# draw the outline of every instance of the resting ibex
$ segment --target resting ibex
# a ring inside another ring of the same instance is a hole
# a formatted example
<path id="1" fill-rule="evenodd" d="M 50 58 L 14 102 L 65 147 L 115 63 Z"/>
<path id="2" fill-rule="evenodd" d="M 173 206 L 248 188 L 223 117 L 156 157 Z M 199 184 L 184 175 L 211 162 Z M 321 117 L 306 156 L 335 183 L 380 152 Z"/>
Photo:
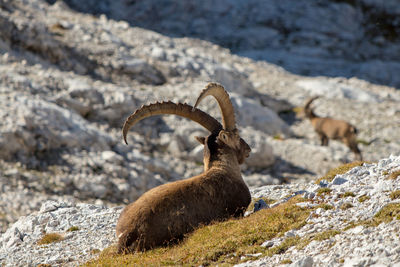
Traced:
<path id="1" fill-rule="evenodd" d="M 201 93 L 194 107 L 186 104 L 168 102 L 156 103 L 143 106 L 128 117 L 123 127 L 123 134 L 125 142 L 128 130 L 139 121 L 150 116 L 164 114 L 175 114 L 197 122 L 212 133 L 207 137 L 195 137 L 204 147 L 204 172 L 198 176 L 162 185 L 154 188 L 143 194 L 139 199 L 125 207 L 120 216 L 116 228 L 116 234 L 118 238 L 118 252 L 125 252 L 141 251 L 164 245 L 174 241 L 182 239 L 184 235 L 199 226 L 215 221 L 243 215 L 251 200 L 250 192 L 241 175 L 240 166 L 249 155 L 251 150 L 247 143 L 239 136 L 235 123 L 234 110 L 228 94 L 220 84 L 210 83 Z M 222 115 L 223 127 L 216 119 L 196 108 L 202 99 L 209 95 L 214 96 L 218 102 Z"/>
<path id="2" fill-rule="evenodd" d="M 309 99 L 306 103 L 304 109 L 305 114 L 308 119 L 310 119 L 312 125 L 319 136 L 321 141 L 321 145 L 326 146 L 328 145 L 329 139 L 341 140 L 345 145 L 349 147 L 352 152 L 354 153 L 357 160 L 362 160 L 362 156 L 360 151 L 358 147 L 356 138 L 357 130 L 354 126 L 347 122 L 342 120 L 338 120 L 327 117 L 318 117 L 310 106 L 313 101 L 318 98 L 318 96 Z"/>

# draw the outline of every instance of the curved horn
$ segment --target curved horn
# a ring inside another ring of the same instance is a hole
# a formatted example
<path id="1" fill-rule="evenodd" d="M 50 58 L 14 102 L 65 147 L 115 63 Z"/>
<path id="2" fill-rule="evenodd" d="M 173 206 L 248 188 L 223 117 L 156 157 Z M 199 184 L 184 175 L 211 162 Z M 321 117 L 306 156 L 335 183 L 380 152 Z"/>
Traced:
<path id="1" fill-rule="evenodd" d="M 167 114 L 172 114 L 181 116 L 189 119 L 198 123 L 204 127 L 208 130 L 213 133 L 219 132 L 222 128 L 221 124 L 218 121 L 208 114 L 187 104 L 175 103 L 169 101 L 167 102 L 159 102 L 147 105 L 144 105 L 127 118 L 122 129 L 123 133 L 123 137 L 126 144 L 128 144 L 126 137 L 128 132 L 131 127 L 141 120 L 148 117 L 156 115 Z"/>
<path id="2" fill-rule="evenodd" d="M 196 102 L 194 106 L 195 108 L 206 96 L 210 95 L 214 96 L 218 103 L 222 114 L 223 129 L 230 131 L 236 128 L 235 124 L 235 120 L 234 109 L 231 101 L 228 94 L 222 85 L 215 83 L 209 83 L 201 93 Z"/>
<path id="3" fill-rule="evenodd" d="M 319 98 L 319 96 L 315 96 L 315 97 L 310 98 L 306 103 L 304 107 L 304 110 L 307 111 L 310 109 L 310 106 L 313 101 L 318 98 Z"/>

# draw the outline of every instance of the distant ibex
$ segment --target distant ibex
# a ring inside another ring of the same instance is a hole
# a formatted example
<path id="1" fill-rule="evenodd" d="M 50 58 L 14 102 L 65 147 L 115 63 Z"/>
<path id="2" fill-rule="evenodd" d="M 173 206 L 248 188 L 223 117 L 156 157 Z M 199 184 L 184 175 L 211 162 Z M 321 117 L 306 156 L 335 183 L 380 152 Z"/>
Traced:
<path id="1" fill-rule="evenodd" d="M 128 117 L 123 127 L 123 135 L 125 143 L 128 130 L 139 121 L 147 117 L 163 114 L 175 114 L 197 122 L 212 133 L 207 137 L 195 137 L 204 147 L 204 172 L 198 176 L 162 185 L 154 188 L 143 194 L 139 199 L 125 207 L 120 216 L 116 228 L 116 234 L 118 238 L 118 249 L 119 253 L 141 251 L 164 245 L 182 239 L 185 234 L 200 226 L 213 222 L 243 215 L 251 200 L 250 192 L 241 175 L 240 166 L 249 155 L 251 150 L 248 144 L 240 137 L 236 128 L 233 106 L 227 93 L 222 86 L 216 83 L 209 83 L 199 96 L 194 107 L 186 104 L 168 102 L 156 103 L 143 106 Z M 214 96 L 218 103 L 222 113 L 223 127 L 215 118 L 196 108 L 202 99 L 209 95 Z"/>
<path id="2" fill-rule="evenodd" d="M 313 101 L 319 97 L 317 96 L 309 99 L 306 103 L 304 109 L 305 114 L 308 119 L 310 119 L 312 125 L 319 136 L 321 141 L 321 146 L 328 146 L 329 139 L 340 140 L 354 153 L 357 160 L 362 160 L 362 156 L 360 151 L 358 147 L 356 138 L 357 130 L 354 126 L 347 122 L 342 120 L 338 120 L 327 117 L 318 117 L 310 106 Z"/>

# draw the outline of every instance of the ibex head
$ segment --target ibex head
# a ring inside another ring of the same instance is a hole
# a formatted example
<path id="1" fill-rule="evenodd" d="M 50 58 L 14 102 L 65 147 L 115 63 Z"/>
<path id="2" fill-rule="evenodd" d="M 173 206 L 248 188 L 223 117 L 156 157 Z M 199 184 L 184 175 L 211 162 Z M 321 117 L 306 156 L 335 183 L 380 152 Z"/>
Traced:
<path id="1" fill-rule="evenodd" d="M 232 149 L 236 152 L 239 164 L 242 164 L 247 157 L 248 157 L 251 150 L 248 144 L 240 137 L 237 129 L 235 120 L 234 109 L 231 101 L 228 94 L 222 85 L 215 83 L 209 83 L 206 87 L 201 93 L 196 102 L 193 109 L 195 109 L 205 97 L 210 95 L 214 97 L 217 101 L 222 114 L 223 129 L 219 131 L 217 139 L 217 143 L 223 144 Z"/>
<path id="2" fill-rule="evenodd" d="M 310 118 L 316 117 L 316 116 L 312 108 L 311 107 L 311 103 L 318 98 L 320 97 L 318 96 L 314 96 L 316 97 L 309 98 L 304 107 L 304 112 L 306 117 L 312 119 Z"/>
<path id="3" fill-rule="evenodd" d="M 166 102 L 159 102 L 152 104 L 144 105 L 130 116 L 126 120 L 123 127 L 123 138 L 127 144 L 127 134 L 130 128 L 138 122 L 143 119 L 151 116 L 165 114 L 172 114 L 182 116 L 198 123 L 210 131 L 211 135 L 215 135 L 217 138 L 208 138 L 215 141 L 218 145 L 225 145 L 235 151 L 237 155 L 237 160 L 241 165 L 248 156 L 251 150 L 248 144 L 240 137 L 237 129 L 236 128 L 234 109 L 228 94 L 222 85 L 215 83 L 209 83 L 201 93 L 193 107 L 187 104 L 175 103 L 170 101 Z M 222 125 L 214 118 L 208 114 L 196 108 L 199 103 L 208 95 L 214 96 L 218 103 L 222 114 Z M 210 142 L 205 142 L 206 137 L 195 137 L 199 142 L 205 146 L 205 153 L 204 160 L 205 166 L 208 166 L 212 158 L 208 157 L 210 149 L 212 149 Z"/>

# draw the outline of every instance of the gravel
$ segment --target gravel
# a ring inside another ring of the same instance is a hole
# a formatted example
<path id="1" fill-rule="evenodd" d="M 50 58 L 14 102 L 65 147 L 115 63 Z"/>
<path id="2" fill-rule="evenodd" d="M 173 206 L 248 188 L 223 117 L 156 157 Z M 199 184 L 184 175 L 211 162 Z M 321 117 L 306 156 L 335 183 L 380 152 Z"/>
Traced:
<path id="1" fill-rule="evenodd" d="M 255 261 L 249 259 L 259 255 L 250 255 L 247 261 L 236 266 L 274 266 L 285 260 L 291 260 L 291 266 L 400 266 L 400 223 L 398 219 L 376 226 L 360 225 L 348 228 L 351 224 L 371 219 L 385 206 L 392 203 L 400 204 L 400 199 L 393 199 L 389 196 L 393 191 L 400 190 L 400 175 L 395 179 L 388 179 L 390 174 L 400 170 L 400 156 L 391 156 L 372 164 L 364 164 L 336 177 L 332 182 L 301 184 L 275 185 L 260 187 L 252 191 L 252 198 L 266 197 L 278 200 L 271 207 L 287 201 L 291 196 L 301 195 L 316 202 L 321 201 L 332 206 L 332 209 L 319 208 L 313 211 L 307 220 L 307 224 L 300 228 L 290 230 L 280 237 L 265 241 L 261 246 L 268 247 L 277 246 L 287 238 L 298 236 L 302 238 L 327 231 L 338 230 L 337 234 L 327 239 L 320 241 L 314 240 L 302 249 L 290 248 L 285 252 Z M 43 203 L 39 211 L 18 219 L 0 238 L 0 263 L 4 266 L 34 266 L 41 263 L 62 266 L 76 265 L 95 257 L 97 253 L 115 242 L 115 225 L 122 207 L 107 208 L 103 206 L 77 203 L 49 201 Z M 65 238 L 61 241 L 45 245 L 36 244 L 46 233 L 59 233 Z M 318 189 L 326 187 L 333 190 L 323 198 L 317 194 Z M 301 202 L 299 206 L 315 205 L 309 202 Z M 361 196 L 369 196 L 364 202 L 358 201 Z M 347 208 L 343 208 L 343 203 L 350 203 Z M 76 231 L 67 231 L 75 226 Z M 343 197 L 346 192 L 350 192 Z"/>

